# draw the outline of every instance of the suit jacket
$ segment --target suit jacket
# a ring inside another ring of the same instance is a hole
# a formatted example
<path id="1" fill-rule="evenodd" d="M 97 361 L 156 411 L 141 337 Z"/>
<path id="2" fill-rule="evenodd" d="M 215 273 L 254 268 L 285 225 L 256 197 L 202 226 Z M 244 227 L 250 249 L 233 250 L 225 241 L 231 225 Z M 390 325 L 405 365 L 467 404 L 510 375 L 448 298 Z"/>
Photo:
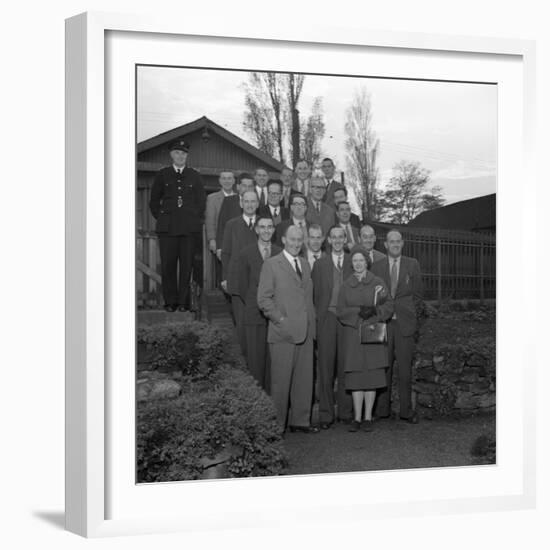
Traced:
<path id="1" fill-rule="evenodd" d="M 286 197 L 284 193 L 285 192 L 283 188 L 283 198 L 282 198 L 279 206 L 284 207 L 289 209 L 290 205 L 289 206 L 290 196 L 300 193 L 295 189 L 295 188 L 291 186 L 289 194 Z"/>
<path id="2" fill-rule="evenodd" d="M 400 332 L 404 336 L 411 336 L 417 331 L 417 324 L 416 309 L 418 302 L 422 300 L 423 287 L 421 273 L 419 264 L 416 259 L 404 256 L 401 256 L 400 266 L 396 293 L 394 300 L 395 322 Z M 391 289 L 390 270 L 388 256 L 373 264 L 370 271 L 383 280 L 389 289 Z"/>
<path id="3" fill-rule="evenodd" d="M 257 295 L 260 272 L 263 265 L 264 261 L 259 249 L 258 242 L 247 246 L 240 252 L 238 263 L 239 263 L 238 276 L 238 294 L 245 304 L 244 319 L 244 325 L 264 325 L 268 322 L 258 307 Z M 281 252 L 281 247 L 271 244 L 271 258 Z"/>
<path id="4" fill-rule="evenodd" d="M 240 205 L 240 196 L 237 194 L 224 198 L 221 204 L 217 222 L 216 233 L 216 245 L 218 249 L 222 248 L 225 227 L 228 221 L 241 215 L 242 213 L 242 209 Z"/>
<path id="5" fill-rule="evenodd" d="M 204 187 L 199 173 L 193 169 L 185 166 L 182 174 L 177 174 L 172 165 L 161 169 L 156 175 L 152 186 L 149 206 L 153 217 L 157 220 L 156 227 L 157 233 L 173 236 L 187 235 L 191 233 L 198 233 L 202 231 L 206 198 Z"/>
<path id="6" fill-rule="evenodd" d="M 329 253 L 324 256 L 315 262 L 312 272 L 313 290 L 313 297 L 318 325 L 322 323 L 328 311 L 333 288 L 333 272 L 334 264 L 332 258 L 332 254 Z M 353 273 L 351 262 L 350 255 L 346 252 L 342 263 L 343 275 L 343 282 Z"/>
<path id="7" fill-rule="evenodd" d="M 258 207 L 257 215 L 261 217 L 267 216 L 272 218 L 271 211 L 268 204 L 259 208 Z M 278 206 L 279 211 L 278 213 L 281 218 L 281 222 L 290 218 L 290 212 L 288 208 Z"/>
<path id="8" fill-rule="evenodd" d="M 205 223 L 206 235 L 207 241 L 216 240 L 218 219 L 221 207 L 225 197 L 224 191 L 220 189 L 219 191 L 209 194 L 206 199 Z M 218 248 L 221 246 L 221 241 L 216 243 Z"/>
<path id="9" fill-rule="evenodd" d="M 321 201 L 320 204 L 320 214 L 316 209 L 311 199 L 308 196 L 307 201 L 306 221 L 310 224 L 318 224 L 322 227 L 324 236 L 328 235 L 328 232 L 335 222 L 335 212 L 333 208 Z"/>
<path id="10" fill-rule="evenodd" d="M 354 213 L 351 213 L 350 220 L 351 225 L 359 230 L 360 230 L 361 226 L 361 221 L 359 217 L 359 216 Z"/>
<path id="11" fill-rule="evenodd" d="M 284 246 L 282 242 L 282 238 L 287 228 L 291 225 L 293 220 L 291 218 L 282 221 L 276 228 L 275 235 L 275 243 L 283 249 Z M 306 218 L 305 222 L 306 224 L 306 229 L 308 229 L 310 224 L 308 223 Z M 305 250 L 305 240 L 304 242 L 303 250 Z"/>
<path id="12" fill-rule="evenodd" d="M 259 308 L 269 320 L 267 342 L 272 343 L 290 343 L 299 344 L 304 342 L 309 334 L 315 336 L 315 312 L 312 299 L 313 291 L 310 269 L 307 261 L 301 257 L 297 257 L 301 267 L 302 277 L 300 278 L 283 253 L 279 254 L 266 260 L 263 264 L 260 274 L 257 299 Z"/>
<path id="13" fill-rule="evenodd" d="M 341 188 L 345 188 L 342 183 L 333 179 L 329 181 L 327 178 L 324 178 L 326 185 L 326 190 L 325 195 L 323 199 L 324 202 L 334 208 L 334 199 L 333 194 L 335 190 Z"/>
<path id="14" fill-rule="evenodd" d="M 351 220 L 350 218 L 350 223 L 351 229 L 355 243 L 356 244 L 360 243 L 360 237 L 359 230 L 351 224 Z M 353 248 L 354 245 L 351 245 L 348 241 L 345 246 L 346 250 L 349 251 Z M 339 226 L 339 222 L 335 222 L 338 224 Z"/>
<path id="15" fill-rule="evenodd" d="M 239 255 L 243 248 L 258 241 L 257 236 L 254 230 L 249 228 L 241 215 L 228 221 L 225 228 L 221 254 L 222 268 L 222 280 L 227 280 L 227 293 L 233 295 L 238 295 L 238 281 Z"/>

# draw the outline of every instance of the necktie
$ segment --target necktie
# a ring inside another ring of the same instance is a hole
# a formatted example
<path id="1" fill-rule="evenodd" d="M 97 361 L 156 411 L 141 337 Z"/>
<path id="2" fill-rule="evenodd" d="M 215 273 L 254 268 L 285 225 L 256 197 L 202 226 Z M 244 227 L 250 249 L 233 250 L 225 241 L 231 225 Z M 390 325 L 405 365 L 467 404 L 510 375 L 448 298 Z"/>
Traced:
<path id="1" fill-rule="evenodd" d="M 268 258 L 269 256 L 269 247 L 265 246 L 267 247 L 263 247 L 263 251 L 262 255 L 264 260 Z"/>
<path id="2" fill-rule="evenodd" d="M 318 201 L 316 204 L 316 209 L 319 214 L 320 214 L 320 204 Z"/>
<path id="3" fill-rule="evenodd" d="M 337 265 L 338 270 L 341 271 L 342 267 L 342 256 L 338 256 Z"/>
<path id="4" fill-rule="evenodd" d="M 298 259 L 296 258 L 294 259 L 295 263 L 295 266 L 296 272 L 300 279 L 302 279 L 302 274 L 301 270 L 299 266 Z"/>
<path id="5" fill-rule="evenodd" d="M 390 273 L 391 291 L 392 298 L 394 298 L 396 293 L 398 280 L 397 267 L 397 262 L 394 258 Z"/>
<path id="6" fill-rule="evenodd" d="M 254 226 L 252 218 L 249 218 L 249 222 L 248 226 L 250 230 L 251 229 L 252 230 L 253 228 L 253 224 Z"/>
<path id="7" fill-rule="evenodd" d="M 276 207 L 274 211 L 274 216 L 272 217 L 277 218 L 278 216 L 278 210 Z"/>

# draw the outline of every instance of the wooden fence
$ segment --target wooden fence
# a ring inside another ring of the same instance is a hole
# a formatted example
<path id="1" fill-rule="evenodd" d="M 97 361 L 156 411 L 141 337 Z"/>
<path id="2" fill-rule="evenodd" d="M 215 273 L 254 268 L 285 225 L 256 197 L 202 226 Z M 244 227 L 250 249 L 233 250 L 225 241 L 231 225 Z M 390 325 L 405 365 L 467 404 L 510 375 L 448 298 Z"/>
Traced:
<path id="1" fill-rule="evenodd" d="M 494 236 L 469 232 L 411 228 L 401 225 L 400 230 L 405 240 L 403 254 L 418 259 L 423 275 L 425 299 L 447 299 L 494 299 L 496 294 L 496 245 Z M 160 267 L 160 258 L 157 238 L 154 232 L 143 230 L 138 230 L 136 253 L 138 308 L 154 308 L 162 306 Z M 214 257 L 210 252 L 203 232 L 202 244 L 195 259 L 194 276 L 194 284 L 204 290 L 213 290 L 217 285 Z M 376 248 L 384 252 L 385 234 L 391 226 L 384 224 L 372 223 L 378 236 Z"/>

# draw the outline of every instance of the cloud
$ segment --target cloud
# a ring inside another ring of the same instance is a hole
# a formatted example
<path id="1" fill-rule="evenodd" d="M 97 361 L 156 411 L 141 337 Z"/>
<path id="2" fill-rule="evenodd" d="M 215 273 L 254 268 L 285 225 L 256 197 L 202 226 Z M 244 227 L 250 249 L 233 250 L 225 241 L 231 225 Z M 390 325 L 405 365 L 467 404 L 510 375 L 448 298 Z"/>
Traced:
<path id="1" fill-rule="evenodd" d="M 431 173 L 432 180 L 437 179 L 445 179 L 456 180 L 487 177 L 488 178 L 496 178 L 496 168 L 490 163 L 484 163 L 480 161 L 479 163 L 475 163 L 459 160 L 454 162 L 450 165 L 435 171 Z"/>

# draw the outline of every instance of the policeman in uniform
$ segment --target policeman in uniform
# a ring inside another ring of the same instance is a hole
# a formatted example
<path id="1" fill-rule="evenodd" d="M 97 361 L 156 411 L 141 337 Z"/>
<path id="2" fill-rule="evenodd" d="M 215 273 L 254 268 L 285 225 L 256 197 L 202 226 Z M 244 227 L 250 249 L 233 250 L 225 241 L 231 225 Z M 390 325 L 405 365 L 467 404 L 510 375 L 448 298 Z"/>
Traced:
<path id="1" fill-rule="evenodd" d="M 158 235 L 161 261 L 163 296 L 165 304 L 164 309 L 171 312 L 188 310 L 190 302 L 190 279 L 192 271 L 195 248 L 200 242 L 200 235 L 204 218 L 206 195 L 202 181 L 198 172 L 186 166 L 189 145 L 183 140 L 179 140 L 170 147 L 170 155 L 173 162 L 172 166 L 161 169 L 155 177 L 151 191 L 150 208 L 153 217 L 157 220 L 156 229 Z"/>

